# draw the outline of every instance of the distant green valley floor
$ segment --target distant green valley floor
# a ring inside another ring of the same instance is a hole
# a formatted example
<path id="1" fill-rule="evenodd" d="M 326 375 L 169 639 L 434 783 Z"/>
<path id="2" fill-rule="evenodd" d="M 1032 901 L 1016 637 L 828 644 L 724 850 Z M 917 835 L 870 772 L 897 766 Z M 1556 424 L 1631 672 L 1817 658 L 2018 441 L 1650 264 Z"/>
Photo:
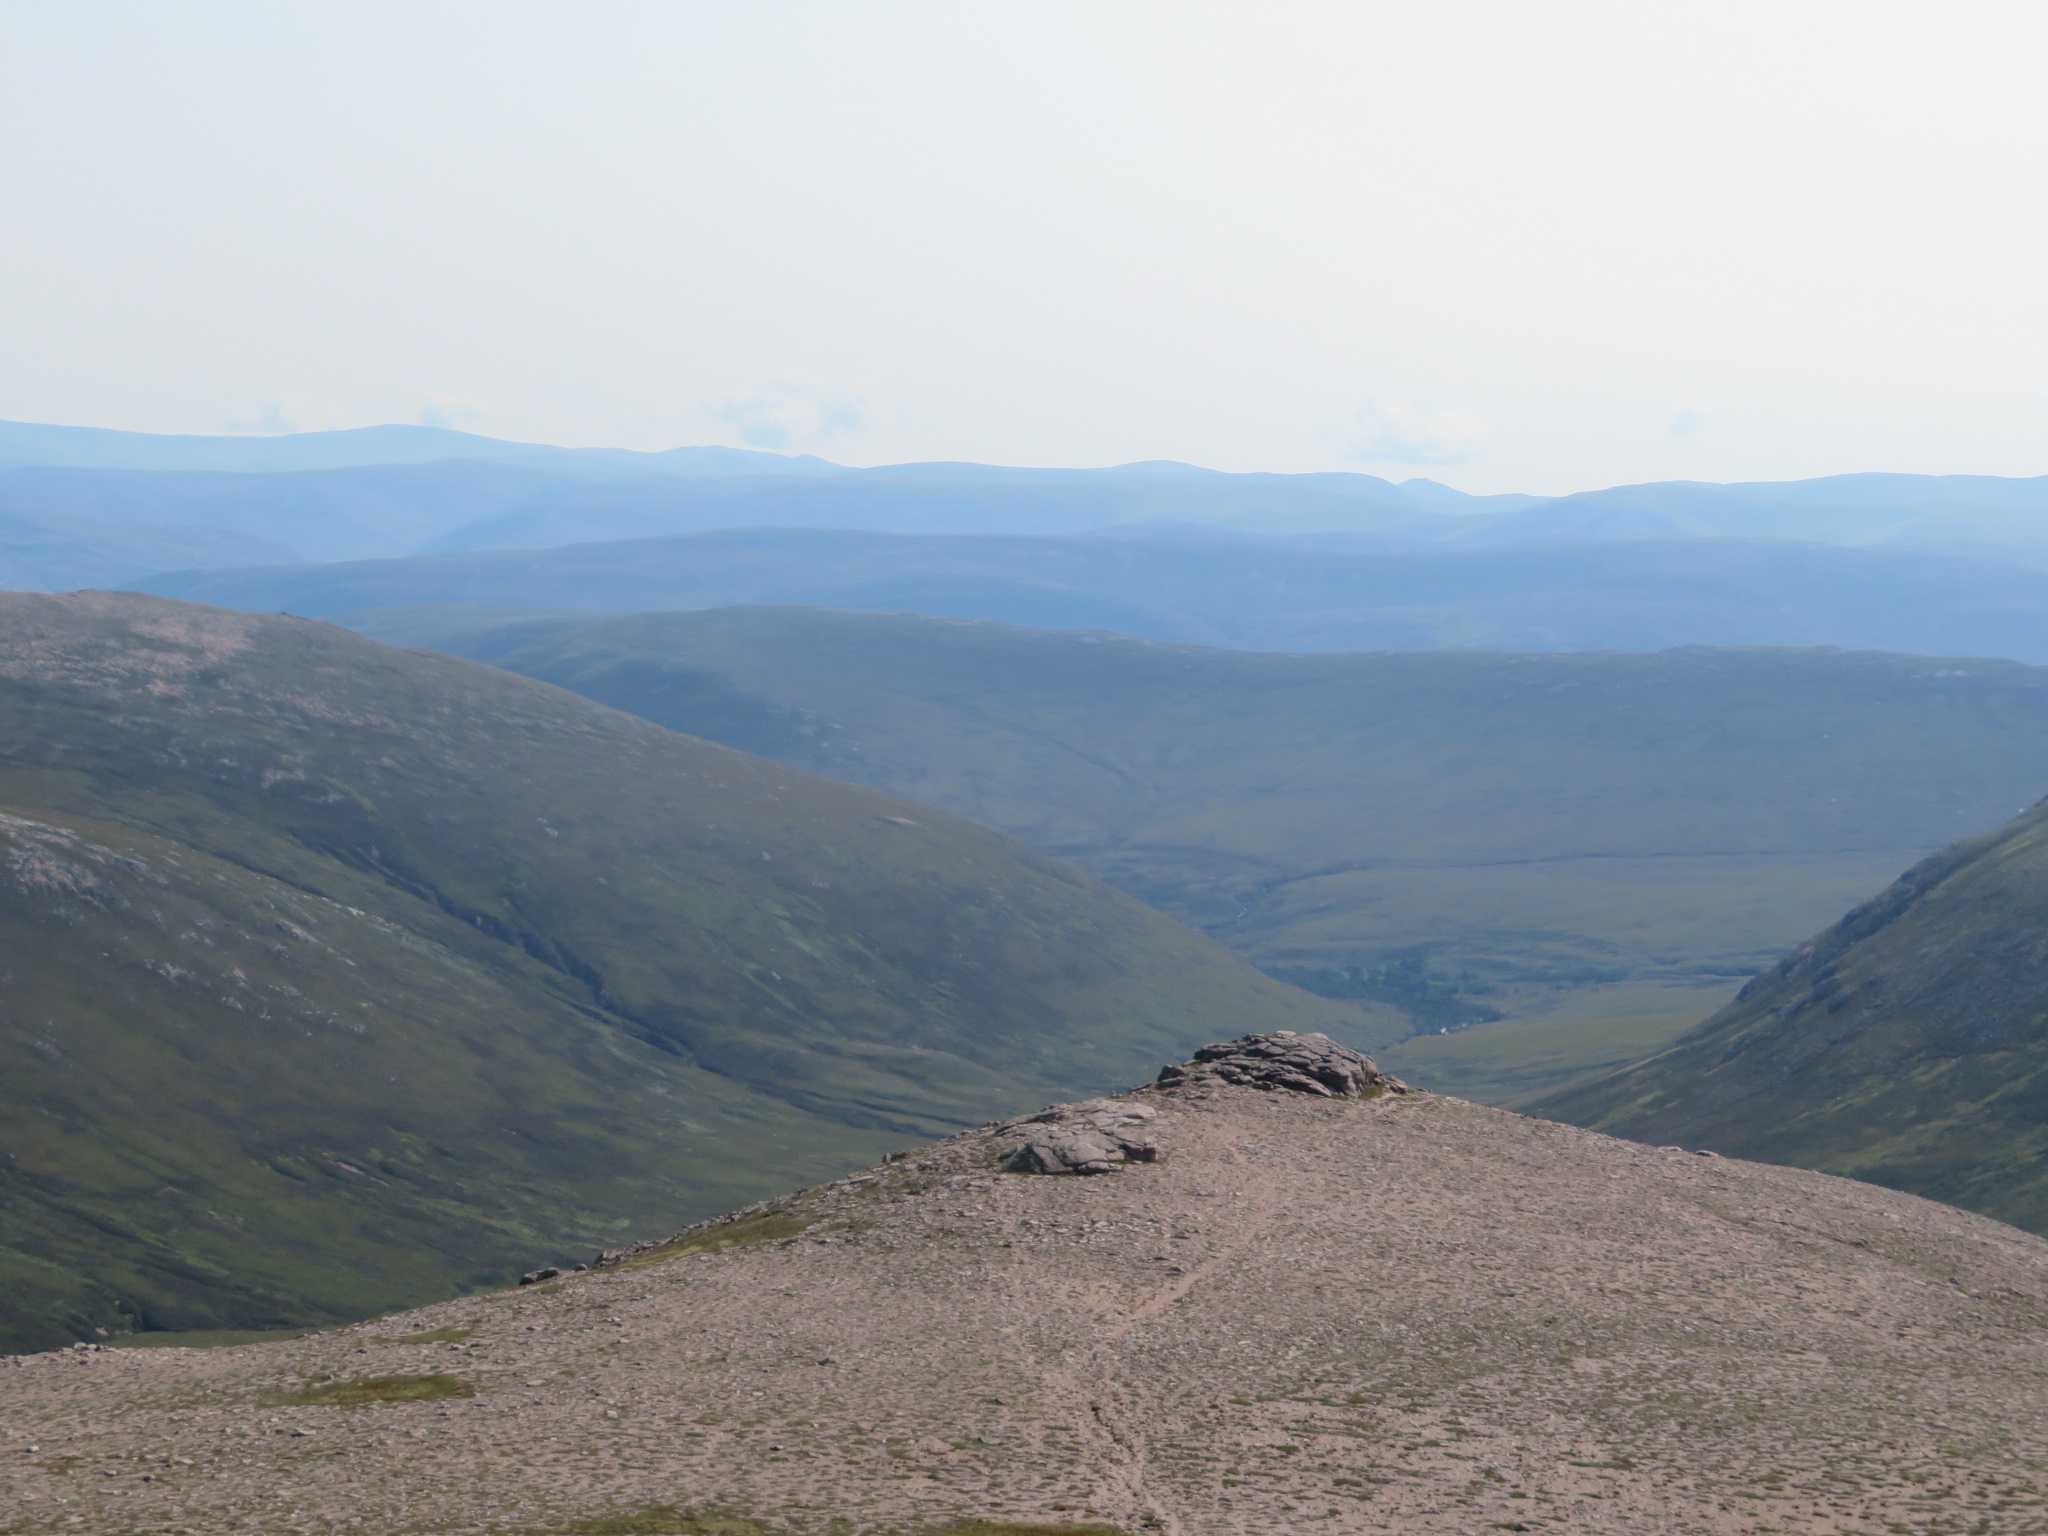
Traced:
<path id="1" fill-rule="evenodd" d="M 1432 1091 L 1514 1109 L 1552 1089 L 1656 1053 L 1732 999 L 1740 983 L 1725 982 L 1689 987 L 1637 982 L 1562 996 L 1550 1011 L 1518 1014 L 1502 1021 L 1434 1035 L 1418 1035 L 1378 1052 L 1383 1068 Z"/>

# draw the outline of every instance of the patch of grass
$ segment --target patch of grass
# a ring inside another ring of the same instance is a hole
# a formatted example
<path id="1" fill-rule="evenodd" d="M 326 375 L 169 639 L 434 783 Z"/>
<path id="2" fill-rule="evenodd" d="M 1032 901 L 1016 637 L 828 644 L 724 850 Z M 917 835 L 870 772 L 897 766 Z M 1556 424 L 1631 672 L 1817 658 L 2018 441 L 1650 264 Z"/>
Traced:
<path id="1" fill-rule="evenodd" d="M 323 1331 L 316 1328 L 290 1328 L 273 1330 L 221 1330 L 153 1331 L 111 1338 L 105 1341 L 108 1348 L 152 1348 L 173 1347 L 210 1349 L 295 1340 Z"/>
<path id="2" fill-rule="evenodd" d="M 311 1385 L 301 1392 L 275 1399 L 274 1405 L 305 1405 L 357 1407 L 379 1402 L 413 1402 L 472 1397 L 476 1389 L 470 1384 L 441 1373 L 353 1378 L 348 1381 Z"/>
<path id="3" fill-rule="evenodd" d="M 451 1343 L 463 1341 L 473 1336 L 476 1330 L 467 1328 L 456 1328 L 451 1326 L 432 1330 L 417 1332 L 397 1337 L 389 1342 L 401 1344 Z"/>
<path id="4" fill-rule="evenodd" d="M 918 1536 L 1126 1536 L 1119 1528 L 1103 1524 L 1062 1522 L 1049 1524 L 961 1520 L 926 1529 Z"/>
<path id="5" fill-rule="evenodd" d="M 815 1223 L 818 1217 L 781 1213 L 766 1214 L 723 1222 L 687 1233 L 625 1261 L 621 1268 L 635 1269 L 677 1258 L 735 1247 L 753 1246 L 796 1236 Z"/>

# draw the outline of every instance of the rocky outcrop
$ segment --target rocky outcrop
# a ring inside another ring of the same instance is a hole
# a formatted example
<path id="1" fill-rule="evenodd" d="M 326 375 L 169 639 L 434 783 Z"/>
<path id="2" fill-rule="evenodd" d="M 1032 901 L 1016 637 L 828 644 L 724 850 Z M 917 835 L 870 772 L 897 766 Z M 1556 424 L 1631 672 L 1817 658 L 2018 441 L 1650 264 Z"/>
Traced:
<path id="1" fill-rule="evenodd" d="M 1036 1114 L 1001 1123 L 996 1129 L 999 1135 L 1014 1138 L 1014 1146 L 1002 1164 L 1004 1171 L 1048 1175 L 1108 1173 L 1124 1163 L 1156 1161 L 1160 1152 L 1145 1130 L 1157 1112 L 1147 1105 L 1119 1099 L 1097 1099 L 1050 1107 Z"/>
<path id="2" fill-rule="evenodd" d="M 1372 1059 L 1319 1033 L 1302 1034 L 1282 1031 L 1203 1046 L 1188 1063 L 1163 1067 L 1156 1082 L 1164 1088 L 1212 1082 L 1298 1092 L 1323 1097 L 1357 1097 L 1374 1090 L 1405 1092 L 1407 1085 L 1378 1071 Z"/>
<path id="3" fill-rule="evenodd" d="M 1280 1031 L 1202 1047 L 1190 1062 L 1161 1069 L 1156 1088 L 1218 1083 L 1297 1092 L 1325 1098 L 1362 1097 L 1378 1091 L 1407 1092 L 1405 1084 L 1378 1071 L 1372 1059 L 1323 1035 Z M 1157 1111 L 1136 1099 L 1121 1096 L 1056 1106 L 992 1126 L 1004 1150 L 1003 1171 L 1047 1175 L 1087 1175 L 1108 1173 L 1125 1164 L 1157 1161 L 1160 1149 L 1147 1132 Z"/>

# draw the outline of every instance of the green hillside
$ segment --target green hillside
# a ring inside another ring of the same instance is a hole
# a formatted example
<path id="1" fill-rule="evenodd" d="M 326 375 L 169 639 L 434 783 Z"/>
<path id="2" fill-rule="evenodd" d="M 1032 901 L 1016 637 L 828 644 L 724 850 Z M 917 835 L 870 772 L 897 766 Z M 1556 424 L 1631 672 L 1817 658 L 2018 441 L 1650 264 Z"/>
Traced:
<path id="1" fill-rule="evenodd" d="M 1732 1003 L 1659 1055 L 1535 1101 L 1534 1112 L 1630 1137 L 1679 1144 L 1858 1177 L 1980 1211 L 2034 1231 L 2048 1232 L 2048 949 L 2048 806 L 2040 806 L 1995 833 L 1959 843 L 1928 859 L 1756 979 Z"/>
<path id="2" fill-rule="evenodd" d="M 1501 1017 L 1569 1021 L 1579 1045 L 1531 1062 L 1496 1028 L 1483 1061 L 1437 1047 L 1391 1055 L 1425 1082 L 1510 1099 L 1592 1067 L 1631 1059 L 1706 1014 L 1791 944 L 1940 844 L 2002 822 L 2048 787 L 2048 670 L 2012 663 L 1784 649 L 1540 656 L 1466 652 L 1270 655 L 919 617 L 759 607 L 508 624 L 488 612 L 412 610 L 350 617 L 373 632 L 440 644 L 706 737 L 939 806 L 1067 859 L 1212 933 L 1261 965 L 1310 986 L 1401 1005 L 1428 1031 Z M 1621 1019 L 1620 1033 L 1587 1028 L 1589 1016 Z"/>
<path id="3" fill-rule="evenodd" d="M 1199 1041 L 1274 1024 L 1358 1034 L 1365 1016 L 1278 985 L 1151 909 L 976 826 L 663 730 L 542 684 L 450 657 L 393 650 L 324 624 L 114 594 L 0 595 L 0 964 L 0 1348 L 52 1342 L 90 1327 L 281 1327 L 427 1299 L 722 1210 L 992 1115 L 1133 1080 Z"/>

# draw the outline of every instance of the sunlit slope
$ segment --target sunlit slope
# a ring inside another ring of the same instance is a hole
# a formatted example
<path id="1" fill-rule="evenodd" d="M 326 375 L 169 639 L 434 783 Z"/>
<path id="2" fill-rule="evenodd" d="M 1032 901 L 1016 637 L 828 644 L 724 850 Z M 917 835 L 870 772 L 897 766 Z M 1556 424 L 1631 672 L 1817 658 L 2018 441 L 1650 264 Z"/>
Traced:
<path id="1" fill-rule="evenodd" d="M 5 1337 L 16 1342 L 124 1311 L 156 1326 L 286 1324 L 441 1294 L 528 1262 L 785 1187 L 914 1137 L 1132 1078 L 1165 1053 L 1249 1021 L 1356 1030 L 1359 1014 L 1277 985 L 1159 913 L 977 826 L 672 733 L 533 681 L 449 657 L 396 651 L 323 624 L 110 594 L 0 596 L 0 918 L 6 938 L 0 1012 L 0 1183 L 7 1205 Z"/>
<path id="2" fill-rule="evenodd" d="M 2048 671 L 2018 664 L 1783 649 L 1543 656 L 1492 653 L 1258 654 L 890 615 L 768 607 L 504 625 L 439 636 L 439 643 L 704 736 L 943 807 L 1075 861 L 1292 975 L 1401 1002 L 1432 1029 L 1497 1012 L 1548 1008 L 1587 989 L 1650 984 L 1637 1012 L 1709 1011 L 1731 985 L 1936 846 L 2002 822 L 2048 787 Z M 426 616 L 396 616 L 417 641 Z"/>
<path id="3" fill-rule="evenodd" d="M 2036 808 L 1999 831 L 1946 848 L 1798 949 L 1674 1047 L 1633 1066 L 1534 1102 L 1533 1111 L 1635 1138 L 1670 1141 L 1855 1176 L 1985 1212 L 2037 1231 L 2048 1231 L 2048 882 L 2048 808 Z"/>

